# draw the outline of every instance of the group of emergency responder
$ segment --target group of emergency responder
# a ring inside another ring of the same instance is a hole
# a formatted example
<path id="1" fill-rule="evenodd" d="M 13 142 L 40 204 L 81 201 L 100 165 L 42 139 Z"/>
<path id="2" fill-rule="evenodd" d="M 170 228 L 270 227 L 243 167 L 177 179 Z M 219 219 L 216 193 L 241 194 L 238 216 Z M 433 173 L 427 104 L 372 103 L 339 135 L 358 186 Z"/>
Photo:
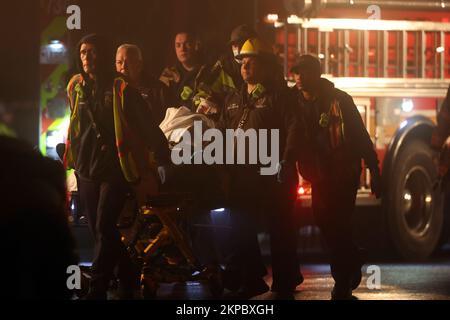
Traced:
<path id="1" fill-rule="evenodd" d="M 263 277 L 267 274 L 257 239 L 258 223 L 263 218 L 269 227 L 273 282 L 270 288 L 275 297 L 288 298 L 303 281 L 297 254 L 298 219 L 294 216 L 294 206 L 297 194 L 298 172 L 312 183 L 312 199 L 313 211 L 330 253 L 332 274 L 335 284 L 331 295 L 333 299 L 351 299 L 361 280 L 361 268 L 364 263 L 359 250 L 352 240 L 351 220 L 360 179 L 362 158 L 371 173 L 372 192 L 378 197 L 382 194 L 377 155 L 358 111 L 351 97 L 321 77 L 321 61 L 311 55 L 302 55 L 291 71 L 295 78 L 295 86 L 289 89 L 278 61 L 265 41 L 250 26 L 242 25 L 233 30 L 227 51 L 212 65 L 204 64 L 199 53 L 199 39 L 192 31 L 181 31 L 173 38 L 177 63 L 163 70 L 159 80 L 144 77 L 142 53 L 136 45 L 124 44 L 116 50 L 115 71 L 110 63 L 112 59 L 108 41 L 99 35 L 88 35 L 78 43 L 77 52 L 79 73 L 70 80 L 67 89 L 71 112 L 70 126 L 64 159 L 65 164 L 76 171 L 80 196 L 95 242 L 95 250 L 88 299 L 105 299 L 109 281 L 117 267 L 122 299 L 129 299 L 139 283 L 138 273 L 128 257 L 116 225 L 130 186 L 142 186 L 143 198 L 158 195 L 158 188 L 176 177 L 167 139 L 157 125 L 163 120 L 167 107 L 188 107 L 192 112 L 207 115 L 219 129 L 279 129 L 279 163 L 276 175 L 260 175 L 261 164 L 223 165 L 226 179 L 227 203 L 231 216 L 231 236 L 223 274 L 224 287 L 235 293 L 236 298 L 247 299 L 270 290 Z M 266 141 L 268 151 L 273 141 Z M 156 165 L 149 165 L 152 156 Z M 194 184 L 197 177 L 188 177 Z"/>

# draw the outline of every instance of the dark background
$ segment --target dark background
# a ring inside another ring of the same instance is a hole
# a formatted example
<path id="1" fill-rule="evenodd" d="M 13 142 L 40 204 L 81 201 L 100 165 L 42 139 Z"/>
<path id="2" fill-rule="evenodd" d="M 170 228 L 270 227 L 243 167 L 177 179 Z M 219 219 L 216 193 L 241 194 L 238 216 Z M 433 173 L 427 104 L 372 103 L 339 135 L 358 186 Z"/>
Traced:
<path id="1" fill-rule="evenodd" d="M 128 0 L 124 1 L 110 0 L 1 0 L 0 8 L 0 104 L 7 105 L 15 114 L 14 128 L 19 136 L 37 145 L 39 128 L 39 100 L 40 80 L 39 76 L 40 24 L 41 9 L 48 1 L 65 9 L 71 4 L 80 5 L 82 30 L 69 31 L 69 49 L 73 49 L 80 38 L 84 35 L 95 32 L 108 36 L 113 47 L 125 42 L 137 44 L 142 48 L 146 73 L 158 76 L 163 67 L 174 63 L 173 37 L 176 31 L 187 28 L 196 30 L 201 37 L 206 54 L 212 60 L 225 49 L 231 30 L 239 24 L 246 23 L 254 26 L 265 39 L 273 43 L 274 39 L 274 29 L 263 21 L 267 13 L 276 13 L 283 19 L 290 14 L 300 0 Z M 331 10 L 326 10 L 325 17 L 337 17 L 341 16 L 359 18 L 367 16 L 366 9 L 367 3 L 390 4 L 383 13 L 384 19 L 401 19 L 405 14 L 405 7 L 394 8 L 396 2 L 376 0 L 372 1 L 355 0 L 355 6 L 350 6 L 346 0 L 328 0 Z M 432 20 L 433 13 L 424 9 L 432 1 L 424 0 L 411 1 L 407 9 L 414 10 L 418 20 Z M 428 17 L 422 17 L 424 10 L 427 11 Z M 435 11 L 448 11 L 437 7 Z"/>
<path id="2" fill-rule="evenodd" d="M 146 72 L 157 76 L 166 65 L 173 63 L 175 58 L 172 43 L 174 34 L 179 30 L 189 28 L 197 31 L 202 39 L 205 51 L 211 59 L 223 50 L 233 28 L 242 23 L 257 24 L 255 17 L 255 4 L 259 0 L 230 0 L 226 1 L 212 0 L 132 0 L 123 1 L 91 0 L 67 1 L 61 0 L 65 9 L 70 4 L 80 5 L 82 29 L 70 31 L 69 50 L 73 49 L 80 38 L 89 33 L 100 33 L 107 36 L 114 46 L 127 42 L 139 45 L 143 52 Z M 9 0 L 0 2 L 0 102 L 14 110 L 15 117 L 14 128 L 20 136 L 36 145 L 39 128 L 39 65 L 40 31 L 39 23 L 41 4 L 39 0 Z"/>

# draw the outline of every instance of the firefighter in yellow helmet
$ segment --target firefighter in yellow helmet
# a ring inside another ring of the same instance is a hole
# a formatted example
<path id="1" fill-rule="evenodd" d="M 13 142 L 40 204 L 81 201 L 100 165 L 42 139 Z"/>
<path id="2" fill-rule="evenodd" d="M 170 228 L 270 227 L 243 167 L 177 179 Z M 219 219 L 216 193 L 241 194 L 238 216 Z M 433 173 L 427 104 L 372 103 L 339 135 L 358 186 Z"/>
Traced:
<path id="1" fill-rule="evenodd" d="M 266 273 L 257 239 L 257 227 L 262 220 L 268 225 L 270 233 L 273 279 L 271 290 L 279 298 L 291 298 L 295 289 L 302 281 L 296 251 L 296 225 L 293 213 L 293 207 L 296 196 L 297 177 L 295 167 L 297 152 L 298 123 L 294 114 L 294 102 L 290 97 L 286 83 L 281 83 L 274 72 L 278 66 L 269 46 L 258 38 L 250 38 L 244 44 L 237 58 L 241 60 L 241 74 L 244 82 L 239 91 L 233 92 L 226 97 L 220 126 L 227 129 L 258 130 L 263 129 L 279 131 L 279 141 L 258 140 L 258 149 L 263 145 L 269 150 L 277 150 L 271 148 L 278 145 L 278 150 L 271 156 L 277 156 L 279 160 L 275 166 L 276 170 L 268 175 L 261 175 L 262 169 L 267 165 L 260 162 L 253 164 L 237 164 L 230 167 L 230 205 L 233 230 L 232 254 L 228 258 L 225 274 L 225 286 L 231 289 L 238 289 L 239 298 L 247 298 L 264 293 L 269 289 L 263 278 Z"/>
<path id="2" fill-rule="evenodd" d="M 217 120 L 220 116 L 223 104 L 226 96 L 233 92 L 240 91 L 243 84 L 241 72 L 241 61 L 238 57 L 244 45 L 248 46 L 247 39 L 257 39 L 258 36 L 255 30 L 247 24 L 242 24 L 233 29 L 228 43 L 229 47 L 226 51 L 212 67 L 208 67 L 206 74 L 202 77 L 193 100 L 196 107 L 196 111 L 207 115 L 213 120 Z M 282 67 L 279 64 L 278 68 L 273 68 L 274 74 L 281 84 L 285 84 Z M 270 52 L 271 48 L 265 43 L 265 51 Z"/>
<path id="3" fill-rule="evenodd" d="M 108 44 L 102 36 L 90 35 L 83 38 L 77 47 L 79 73 L 70 80 L 67 89 L 71 112 L 70 124 L 64 160 L 68 168 L 74 168 L 77 176 L 81 202 L 86 211 L 90 229 L 95 241 L 95 253 L 92 268 L 92 278 L 87 299 L 106 299 L 106 291 L 116 265 L 119 265 L 120 290 L 122 298 L 132 298 L 133 291 L 137 288 L 139 279 L 122 242 L 116 224 L 119 215 L 122 209 L 131 184 L 152 184 L 155 192 L 158 183 L 149 164 L 148 151 L 153 151 L 161 173 L 161 183 L 164 179 L 165 167 L 170 163 L 170 155 L 166 139 L 158 126 L 154 123 L 146 105 L 137 91 L 127 84 L 125 80 L 111 71 L 113 52 L 108 51 Z M 151 191 L 144 190 L 141 198 Z"/>
<path id="4" fill-rule="evenodd" d="M 239 91 L 242 86 L 243 82 L 240 70 L 240 61 L 236 58 L 245 42 L 250 38 L 258 37 L 256 31 L 250 26 L 244 24 L 238 26 L 232 30 L 228 46 L 224 54 L 221 55 L 215 64 L 208 68 L 206 75 L 202 78 L 195 96 L 194 101 L 198 112 L 208 115 L 211 119 L 216 120 L 219 116 L 220 108 L 223 104 L 225 98 L 230 92 Z"/>

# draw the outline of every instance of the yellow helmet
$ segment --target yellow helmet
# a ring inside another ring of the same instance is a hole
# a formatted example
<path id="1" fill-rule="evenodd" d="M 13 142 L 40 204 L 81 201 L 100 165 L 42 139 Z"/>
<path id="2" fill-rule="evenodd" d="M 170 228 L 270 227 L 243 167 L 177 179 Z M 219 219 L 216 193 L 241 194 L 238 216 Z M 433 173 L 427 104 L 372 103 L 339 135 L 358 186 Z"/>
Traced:
<path id="1" fill-rule="evenodd" d="M 272 50 L 270 46 L 265 42 L 262 40 L 258 38 L 249 38 L 243 45 L 241 49 L 239 54 L 235 58 L 240 60 L 246 57 L 251 56 L 262 56 L 260 55 L 266 56 L 272 54 Z"/>

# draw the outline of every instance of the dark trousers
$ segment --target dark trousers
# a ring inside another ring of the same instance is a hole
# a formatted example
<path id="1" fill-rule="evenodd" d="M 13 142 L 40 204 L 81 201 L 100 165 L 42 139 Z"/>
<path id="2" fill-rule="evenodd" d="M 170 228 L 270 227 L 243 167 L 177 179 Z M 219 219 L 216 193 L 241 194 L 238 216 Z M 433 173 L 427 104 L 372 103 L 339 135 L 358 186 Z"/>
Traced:
<path id="1" fill-rule="evenodd" d="M 249 286 L 259 280 L 267 274 L 267 271 L 264 264 L 259 245 L 257 235 L 257 225 L 256 218 L 249 212 L 238 207 L 231 207 L 230 212 L 231 231 L 229 238 L 229 249 L 225 258 L 227 271 L 232 273 L 238 280 L 239 284 Z"/>
<path id="2" fill-rule="evenodd" d="M 110 280 L 112 279 L 115 267 L 118 266 L 118 276 L 121 283 L 124 287 L 131 287 L 137 285 L 136 271 L 122 242 L 120 234 L 117 228 L 117 221 L 125 202 L 126 196 L 129 189 L 125 182 L 116 182 L 118 183 L 92 181 L 80 178 L 79 183 L 80 200 L 82 201 L 88 220 L 89 226 L 95 242 L 93 264 L 91 269 L 92 273 L 91 287 L 93 290 L 106 291 Z"/>
<path id="3" fill-rule="evenodd" d="M 272 290 L 292 290 L 300 281 L 300 269 L 297 254 L 297 224 L 294 218 L 293 210 L 296 192 L 295 182 L 280 184 L 276 182 L 274 176 L 262 176 L 252 171 L 238 170 L 236 174 L 232 189 L 233 206 L 231 210 L 232 230 L 232 241 L 231 252 L 227 264 L 240 269 L 244 279 L 262 278 L 266 273 L 257 238 L 258 227 L 262 221 L 267 225 L 270 235 L 270 241 L 273 281 Z"/>
<path id="4" fill-rule="evenodd" d="M 298 222 L 295 216 L 294 208 L 296 199 L 296 183 L 291 182 L 286 184 L 276 185 L 273 191 L 273 197 L 266 207 L 266 214 L 268 221 L 271 244 L 271 255 L 273 280 L 272 289 L 274 291 L 293 290 L 300 282 L 300 268 L 297 253 L 298 229 Z"/>
<path id="5" fill-rule="evenodd" d="M 332 276 L 337 284 L 348 284 L 351 280 L 356 271 L 361 269 L 362 261 L 359 254 L 359 250 L 353 241 L 352 232 L 352 218 L 355 208 L 355 203 L 357 191 L 357 180 L 341 182 L 330 180 L 312 184 L 312 202 L 314 218 L 316 223 L 320 229 L 330 254 L 331 261 L 330 261 Z"/>

